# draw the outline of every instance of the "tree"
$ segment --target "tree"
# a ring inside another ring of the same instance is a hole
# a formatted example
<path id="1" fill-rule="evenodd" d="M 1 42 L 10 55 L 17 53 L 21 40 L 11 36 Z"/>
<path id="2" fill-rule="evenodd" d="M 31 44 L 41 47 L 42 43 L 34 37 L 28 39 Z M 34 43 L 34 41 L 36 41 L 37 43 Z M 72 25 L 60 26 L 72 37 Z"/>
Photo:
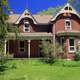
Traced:
<path id="1" fill-rule="evenodd" d="M 44 15 L 54 15 L 63 7 L 57 7 L 53 8 L 51 7 L 49 8 L 47 9 L 49 10 L 44 10 L 37 13 L 37 14 Z"/>
<path id="2" fill-rule="evenodd" d="M 68 0 L 69 3 L 72 4 L 74 0 Z"/>
<path id="3" fill-rule="evenodd" d="M 0 53 L 1 55 L 4 54 L 4 49 L 5 41 L 7 37 L 7 31 L 8 23 L 5 21 L 8 19 L 8 15 L 5 13 L 5 9 L 9 11 L 8 3 L 7 0 L 0 0 Z"/>
<path id="4" fill-rule="evenodd" d="M 6 67 L 5 62 L 6 64 L 7 59 L 5 55 L 5 51 L 4 53 L 5 49 L 4 51 L 5 47 L 5 46 L 8 34 L 8 30 L 9 26 L 12 26 L 7 23 L 8 16 L 5 11 L 5 10 L 10 11 L 10 7 L 9 9 L 7 0 L 0 0 L 0 71 L 3 72 L 4 71 Z"/>

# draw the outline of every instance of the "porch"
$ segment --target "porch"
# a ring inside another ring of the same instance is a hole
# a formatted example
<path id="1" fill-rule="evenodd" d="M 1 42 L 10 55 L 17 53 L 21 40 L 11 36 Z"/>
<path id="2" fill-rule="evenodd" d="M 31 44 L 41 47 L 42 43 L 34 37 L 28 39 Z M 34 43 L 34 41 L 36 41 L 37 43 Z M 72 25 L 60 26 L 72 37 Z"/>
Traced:
<path id="1" fill-rule="evenodd" d="M 52 33 L 18 33 L 16 37 L 15 34 L 16 33 L 9 33 L 8 38 L 8 40 L 6 42 L 5 48 L 6 46 L 5 51 L 5 52 L 10 54 L 14 56 L 12 57 L 19 58 L 25 58 L 29 57 L 27 58 L 34 57 L 41 57 L 42 55 L 40 51 L 39 45 L 41 44 L 41 40 L 46 39 L 50 39 L 51 41 L 52 37 Z"/>

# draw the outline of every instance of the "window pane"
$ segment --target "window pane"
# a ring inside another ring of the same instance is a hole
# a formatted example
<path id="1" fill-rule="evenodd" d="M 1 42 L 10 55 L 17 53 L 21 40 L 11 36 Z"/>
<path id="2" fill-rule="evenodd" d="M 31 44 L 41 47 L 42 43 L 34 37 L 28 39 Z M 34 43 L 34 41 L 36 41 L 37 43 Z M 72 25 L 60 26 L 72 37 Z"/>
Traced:
<path id="1" fill-rule="evenodd" d="M 74 46 L 74 39 L 71 39 L 69 40 L 70 46 Z"/>
<path id="2" fill-rule="evenodd" d="M 29 24 L 25 24 L 25 27 L 29 27 Z"/>
<path id="3" fill-rule="evenodd" d="M 72 46 L 71 48 L 70 46 L 70 51 L 74 51 L 74 46 Z"/>
<path id="4" fill-rule="evenodd" d="M 71 20 L 67 19 L 65 21 L 65 29 L 70 30 L 71 28 Z"/>
<path id="5" fill-rule="evenodd" d="M 65 10 L 68 10 L 68 7 L 65 7 Z"/>
<path id="6" fill-rule="evenodd" d="M 20 48 L 24 47 L 24 41 L 20 41 Z"/>
<path id="7" fill-rule="evenodd" d="M 29 30 L 29 22 L 27 21 L 25 22 L 24 23 L 24 31 L 28 32 Z"/>
<path id="8" fill-rule="evenodd" d="M 70 21 L 66 21 L 66 26 L 70 26 Z"/>
<path id="9" fill-rule="evenodd" d="M 20 41 L 19 50 L 20 52 L 24 52 L 25 50 L 25 46 L 24 41 Z"/>
<path id="10" fill-rule="evenodd" d="M 29 29 L 25 29 L 25 31 L 29 31 Z"/>
<path id="11" fill-rule="evenodd" d="M 20 52 L 24 52 L 24 48 L 20 48 Z"/>

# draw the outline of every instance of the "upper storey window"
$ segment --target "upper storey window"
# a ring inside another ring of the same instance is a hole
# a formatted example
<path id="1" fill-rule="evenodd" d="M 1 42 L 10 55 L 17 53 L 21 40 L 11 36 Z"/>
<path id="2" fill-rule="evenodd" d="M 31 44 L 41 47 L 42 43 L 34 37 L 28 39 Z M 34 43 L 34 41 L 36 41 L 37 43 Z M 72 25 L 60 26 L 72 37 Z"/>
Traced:
<path id="1" fill-rule="evenodd" d="M 70 19 L 66 19 L 65 22 L 65 30 L 71 30 L 71 20 Z"/>
<path id="2" fill-rule="evenodd" d="M 29 23 L 27 20 L 25 23 L 24 21 L 24 32 L 30 32 Z"/>

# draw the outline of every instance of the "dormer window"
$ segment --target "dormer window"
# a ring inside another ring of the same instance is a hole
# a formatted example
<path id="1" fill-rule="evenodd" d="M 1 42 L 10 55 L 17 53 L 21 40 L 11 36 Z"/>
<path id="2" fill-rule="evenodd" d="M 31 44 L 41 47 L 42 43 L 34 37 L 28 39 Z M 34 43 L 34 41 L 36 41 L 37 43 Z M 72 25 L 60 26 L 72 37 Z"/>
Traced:
<path id="1" fill-rule="evenodd" d="M 65 30 L 71 30 L 71 20 L 70 19 L 66 19 L 65 22 Z"/>
<path id="2" fill-rule="evenodd" d="M 27 20 L 25 23 L 24 21 L 24 32 L 30 32 L 29 23 Z"/>

